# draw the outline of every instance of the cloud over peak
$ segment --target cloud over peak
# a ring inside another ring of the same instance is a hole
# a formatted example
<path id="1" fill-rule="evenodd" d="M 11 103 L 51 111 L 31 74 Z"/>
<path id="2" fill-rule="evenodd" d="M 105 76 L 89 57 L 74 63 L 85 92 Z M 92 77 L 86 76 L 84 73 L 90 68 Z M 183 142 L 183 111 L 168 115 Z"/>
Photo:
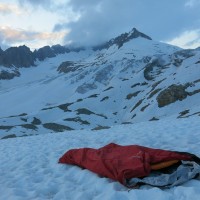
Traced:
<path id="1" fill-rule="evenodd" d="M 29 31 L 21 29 L 14 29 L 10 27 L 6 26 L 2 26 L 4 27 L 0 27 L 0 39 L 1 39 L 3 44 L 10 44 L 21 45 L 27 43 L 29 43 L 35 41 L 48 41 L 49 43 L 53 43 L 56 41 L 61 42 L 66 34 L 67 34 L 67 31 L 59 32 L 58 33 L 40 32 Z"/>
<path id="2" fill-rule="evenodd" d="M 0 14 L 2 18 L 0 25 L 0 27 L 4 27 L 9 26 L 13 30 L 13 34 L 19 37 L 10 36 L 9 28 L 7 27 L 8 35 L 4 34 L 6 30 L 0 30 L 1 41 L 8 41 L 14 44 L 14 41 L 33 41 L 37 38 L 47 42 L 47 44 L 51 43 L 51 38 L 59 38 L 61 34 L 65 44 L 71 41 L 80 45 L 97 45 L 121 34 L 122 33 L 130 31 L 133 27 L 137 27 L 140 31 L 150 36 L 154 39 L 160 41 L 169 41 L 175 44 L 182 37 L 181 41 L 190 39 L 187 44 L 198 42 L 198 37 L 194 34 L 188 32 L 199 29 L 200 25 L 200 17 L 199 13 L 200 5 L 200 0 L 126 0 L 55 0 L 11 0 L 9 5 L 6 0 L 1 1 L 5 3 L 0 3 Z M 49 34 L 43 36 L 39 34 L 44 32 Z M 43 38 L 49 38 L 49 43 L 48 40 Z M 199 34 L 198 30 L 195 34 Z"/>
<path id="3" fill-rule="evenodd" d="M 157 40 L 171 40 L 181 34 L 186 30 L 190 30 L 200 25 L 200 19 L 199 14 L 200 4 L 198 4 L 199 0 L 167 0 L 169 1 L 161 0 L 111 0 L 70 0 L 67 5 L 80 17 L 76 21 L 57 23 L 54 27 L 54 31 L 58 31 L 66 29 L 70 29 L 72 31 L 65 37 L 65 41 L 71 40 L 79 43 L 83 45 L 94 45 L 108 40 L 130 30 L 134 27 L 136 27 L 141 31 Z"/>
<path id="4" fill-rule="evenodd" d="M 197 30 L 192 30 L 183 32 L 183 33 L 176 37 L 171 40 L 165 42 L 167 42 L 167 43 L 175 45 L 181 47 L 185 49 L 192 48 L 196 48 L 200 46 L 200 29 L 195 29 Z"/>

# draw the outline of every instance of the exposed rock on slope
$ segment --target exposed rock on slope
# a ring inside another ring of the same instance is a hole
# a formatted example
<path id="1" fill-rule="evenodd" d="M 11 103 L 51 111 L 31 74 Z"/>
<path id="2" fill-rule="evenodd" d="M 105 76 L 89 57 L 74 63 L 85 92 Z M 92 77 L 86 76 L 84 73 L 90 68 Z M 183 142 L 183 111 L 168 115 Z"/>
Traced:
<path id="1" fill-rule="evenodd" d="M 177 100 L 181 101 L 187 97 L 188 93 L 185 91 L 186 87 L 182 85 L 176 85 L 174 84 L 170 86 L 166 89 L 159 93 L 159 95 L 157 97 L 158 106 L 161 107 L 168 105 L 177 101 Z"/>
<path id="2" fill-rule="evenodd" d="M 62 63 L 61 63 L 57 70 L 58 71 L 61 73 L 67 73 L 76 71 L 76 70 L 82 66 L 84 66 L 79 64 L 77 66 L 76 63 L 71 61 L 66 61 Z"/>
<path id="3" fill-rule="evenodd" d="M 16 69 L 11 70 L 9 69 L 3 69 L 1 70 L 0 68 L 0 80 L 9 80 L 14 78 L 15 77 L 19 77 L 20 76 L 20 72 Z"/>

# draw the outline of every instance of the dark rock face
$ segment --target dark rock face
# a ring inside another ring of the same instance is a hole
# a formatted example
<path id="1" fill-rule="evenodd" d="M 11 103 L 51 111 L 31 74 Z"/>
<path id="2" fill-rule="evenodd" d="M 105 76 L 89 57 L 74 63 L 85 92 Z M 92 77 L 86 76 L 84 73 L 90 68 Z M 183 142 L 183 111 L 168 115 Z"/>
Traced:
<path id="1" fill-rule="evenodd" d="M 3 51 L 0 46 L 0 63 L 4 68 L 0 70 L 0 80 L 9 80 L 20 76 L 20 71 L 19 73 L 18 68 L 34 66 L 34 62 L 38 59 L 38 60 L 42 61 L 47 58 L 51 58 L 56 56 L 57 54 L 61 54 L 68 53 L 72 51 L 77 52 L 83 50 L 83 48 L 68 48 L 64 46 L 59 45 L 55 45 L 51 47 L 50 46 L 46 46 L 32 52 L 29 48 L 24 45 L 25 46 L 14 47 L 8 48 L 8 49 L 4 51 Z M 78 68 L 82 66 L 82 65 L 71 62 L 63 62 L 58 69 L 59 72 L 67 73 L 72 71 L 76 71 Z"/>
<path id="2" fill-rule="evenodd" d="M 154 62 L 150 63 L 145 66 L 144 73 L 144 78 L 147 80 L 153 80 L 154 78 L 151 73 L 153 70 L 154 66 L 157 66 L 158 63 L 157 62 Z M 158 68 L 160 66 L 159 64 Z"/>
<path id="3" fill-rule="evenodd" d="M 155 121 L 160 120 L 158 118 L 154 117 L 149 120 L 150 121 Z"/>
<path id="4" fill-rule="evenodd" d="M 9 80 L 14 78 L 15 77 L 19 77 L 20 75 L 20 74 L 17 70 L 10 72 L 3 70 L 1 71 L 0 72 L 0 80 Z"/>
<path id="5" fill-rule="evenodd" d="M 181 50 L 174 53 L 174 54 L 177 58 L 178 56 L 184 58 L 184 59 L 194 56 L 195 54 L 194 50 L 189 50 L 191 49 L 187 50 L 188 49 L 184 50 Z"/>
<path id="6" fill-rule="evenodd" d="M 44 126 L 43 127 L 47 129 L 49 129 L 55 132 L 60 132 L 73 130 L 73 129 L 67 126 L 55 123 L 46 123 L 42 125 Z"/>
<path id="7" fill-rule="evenodd" d="M 75 63 L 71 61 L 67 61 L 62 63 L 61 64 L 58 68 L 57 71 L 59 71 L 59 73 L 67 73 L 76 71 L 80 66 L 81 65 L 75 66 Z"/>
<path id="8" fill-rule="evenodd" d="M 59 45 L 54 45 L 50 48 L 54 51 L 55 54 L 60 54 L 69 53 L 70 51 L 71 50 L 67 48 L 58 44 Z"/>
<path id="9" fill-rule="evenodd" d="M 68 121 L 77 122 L 83 125 L 90 125 L 90 123 L 88 121 L 84 120 L 83 121 L 80 117 L 76 117 L 74 118 L 70 118 L 64 119 L 64 121 Z"/>
<path id="10" fill-rule="evenodd" d="M 150 37 L 140 32 L 135 28 L 133 28 L 131 32 L 122 34 L 119 36 L 101 45 L 97 46 L 94 47 L 93 50 L 98 50 L 107 49 L 113 45 L 116 44 L 118 47 L 119 48 L 123 46 L 123 44 L 131 40 L 132 39 L 140 37 L 150 40 L 153 40 Z"/>
<path id="11" fill-rule="evenodd" d="M 52 47 L 48 46 L 45 46 L 39 49 L 34 51 L 33 54 L 34 54 L 34 58 L 39 60 L 42 61 L 46 58 L 50 58 L 54 57 L 58 54 L 62 54 L 72 52 L 78 52 L 82 50 L 84 50 L 84 48 L 71 48 L 73 47 L 69 48 L 68 48 L 64 46 L 62 46 L 58 44 L 59 45 L 53 45 Z"/>
<path id="12" fill-rule="evenodd" d="M 91 130 L 96 131 L 106 129 L 110 129 L 112 127 L 106 126 L 102 126 L 100 125 L 96 127 Z"/>
<path id="13" fill-rule="evenodd" d="M 150 37 L 140 32 L 135 28 L 134 27 L 130 33 L 125 33 L 115 38 L 113 42 L 114 42 L 114 44 L 118 45 L 118 48 L 122 47 L 124 43 L 125 43 L 131 40 L 132 39 L 140 37 L 150 40 L 153 40 Z"/>
<path id="14" fill-rule="evenodd" d="M 34 58 L 36 59 L 40 59 L 38 60 L 42 61 L 46 58 L 51 58 L 56 56 L 53 50 L 50 46 L 45 46 L 37 50 L 35 50 L 33 54 L 34 54 Z"/>
<path id="15" fill-rule="evenodd" d="M 167 64 L 163 62 L 161 58 L 158 58 L 152 61 L 152 62 L 147 64 L 145 67 L 144 71 L 144 75 L 145 79 L 151 81 L 149 80 L 153 80 L 156 76 L 160 74 L 163 68 L 164 69 L 167 65 Z"/>
<path id="16" fill-rule="evenodd" d="M 2 55 L 4 51 L 1 49 L 1 46 L 0 48 L 0 57 Z"/>
<path id="17" fill-rule="evenodd" d="M 85 50 L 85 47 L 72 47 L 72 46 L 67 49 L 71 52 L 79 52 Z M 65 46 L 65 48 L 66 48 L 66 47 Z"/>
<path id="18" fill-rule="evenodd" d="M 177 67 L 181 66 L 182 62 L 186 59 L 195 55 L 194 50 L 181 50 L 179 51 L 178 51 L 173 54 L 171 60 L 172 58 L 172 64 L 176 66 Z"/>
<path id="19" fill-rule="evenodd" d="M 2 139 L 6 139 L 18 137 L 14 134 L 10 134 L 12 135 L 8 135 L 1 138 Z"/>
<path id="20" fill-rule="evenodd" d="M 28 47 L 24 46 L 21 46 L 17 47 L 13 47 L 9 48 L 6 50 L 2 52 L 1 50 L 0 55 L 0 65 L 1 65 L 8 67 L 15 65 L 14 66 L 19 68 L 22 67 L 29 67 L 34 65 L 34 58 L 32 54 L 32 53 Z"/>
<path id="21" fill-rule="evenodd" d="M 176 102 L 178 100 L 180 101 L 184 99 L 188 96 L 188 92 L 185 91 L 186 87 L 182 85 L 174 85 L 174 84 L 170 86 L 166 89 L 159 93 L 159 95 L 157 97 L 158 107 L 163 107 L 172 103 Z"/>
<path id="22" fill-rule="evenodd" d="M 43 122 L 39 121 L 41 120 L 39 119 L 35 117 L 34 116 L 33 122 L 32 120 L 31 124 L 35 125 L 39 125 Z"/>
<path id="23" fill-rule="evenodd" d="M 20 126 L 26 129 L 36 130 L 35 131 L 38 129 L 36 125 L 32 124 L 24 124 L 20 125 Z"/>

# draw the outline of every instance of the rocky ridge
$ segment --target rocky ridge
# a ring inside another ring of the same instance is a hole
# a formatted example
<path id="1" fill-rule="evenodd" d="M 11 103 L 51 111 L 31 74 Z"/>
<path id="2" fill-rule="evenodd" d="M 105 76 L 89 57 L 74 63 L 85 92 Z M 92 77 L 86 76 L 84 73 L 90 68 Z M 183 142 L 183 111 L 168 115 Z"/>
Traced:
<path id="1" fill-rule="evenodd" d="M 115 37 L 117 38 L 112 39 L 105 43 L 100 45 L 98 45 L 92 48 L 96 51 L 97 50 L 109 49 L 108 48 L 114 45 L 117 45 L 118 47 L 119 48 L 123 46 L 123 44 L 124 44 L 131 40 L 139 37 L 144 38 L 150 40 L 152 40 L 152 38 L 148 36 L 143 33 L 139 32 L 136 28 L 133 28 L 130 32 L 121 34 L 122 35 Z"/>
<path id="2" fill-rule="evenodd" d="M 15 47 L 11 47 L 7 49 L 4 51 L 0 48 L 0 66 L 4 66 L 4 70 L 0 69 L 0 80 L 2 79 L 3 80 L 7 79 L 9 80 L 15 77 L 19 77 L 20 75 L 19 68 L 27 68 L 32 66 L 36 66 L 36 60 L 43 61 L 47 58 L 51 58 L 55 57 L 59 54 L 63 54 L 71 52 L 79 51 L 79 48 L 70 48 L 70 49 L 64 46 L 58 45 L 53 45 L 52 47 L 48 46 L 45 46 L 36 50 L 33 53 L 27 46 L 23 45 L 24 46 Z M 10 72 L 10 71 L 13 67 L 15 68 L 15 72 Z"/>

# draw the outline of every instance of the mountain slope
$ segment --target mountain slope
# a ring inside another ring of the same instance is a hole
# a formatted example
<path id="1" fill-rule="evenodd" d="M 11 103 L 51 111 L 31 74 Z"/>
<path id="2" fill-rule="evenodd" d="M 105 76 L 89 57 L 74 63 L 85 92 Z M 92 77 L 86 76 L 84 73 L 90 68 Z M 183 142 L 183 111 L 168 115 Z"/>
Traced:
<path id="1" fill-rule="evenodd" d="M 165 117 L 172 116 L 175 118 L 181 118 L 200 114 L 200 104 L 198 100 L 200 93 L 199 66 L 200 51 L 198 49 L 194 50 L 183 50 L 177 47 L 154 41 L 149 37 L 141 33 L 134 28 L 130 33 L 126 33 L 112 40 L 98 48 L 84 49 L 77 51 L 73 51 L 40 61 L 35 62 L 35 67 L 18 69 L 21 75 L 11 80 L 0 80 L 0 137 L 3 138 L 19 136 L 52 132 L 58 132 L 76 129 L 92 129 L 97 130 L 119 124 L 134 123 L 149 120 L 157 120 Z"/>

